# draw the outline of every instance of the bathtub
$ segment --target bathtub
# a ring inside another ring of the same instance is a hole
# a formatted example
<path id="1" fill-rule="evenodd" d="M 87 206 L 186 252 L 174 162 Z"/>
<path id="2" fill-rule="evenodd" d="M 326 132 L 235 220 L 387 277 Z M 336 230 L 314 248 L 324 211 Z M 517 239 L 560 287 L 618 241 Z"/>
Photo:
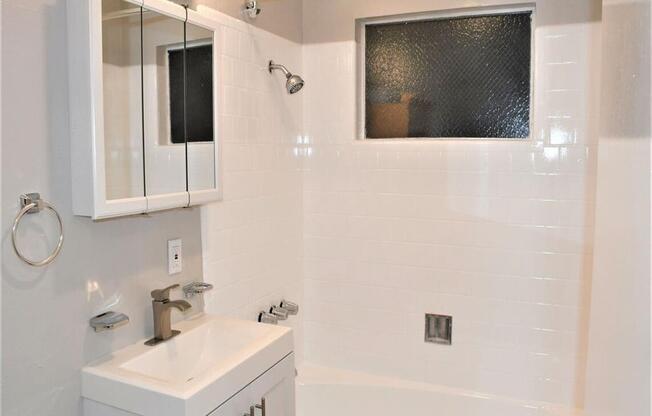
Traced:
<path id="1" fill-rule="evenodd" d="M 384 377 L 349 371 L 304 364 L 299 370 L 297 381 L 297 416 L 358 416 L 362 415 L 385 416 L 419 415 L 448 416 L 582 416 L 581 412 L 544 403 L 522 401 L 445 387 Z"/>

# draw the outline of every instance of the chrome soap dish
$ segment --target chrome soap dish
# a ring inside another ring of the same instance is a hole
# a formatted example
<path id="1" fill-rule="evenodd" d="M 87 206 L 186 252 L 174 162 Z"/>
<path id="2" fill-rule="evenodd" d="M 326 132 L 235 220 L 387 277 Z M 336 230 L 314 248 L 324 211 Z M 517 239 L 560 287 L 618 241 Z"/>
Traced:
<path id="1" fill-rule="evenodd" d="M 109 311 L 98 315 L 94 317 L 90 320 L 90 326 L 97 332 L 102 332 L 115 329 L 125 325 L 129 323 L 129 318 L 126 314 Z"/>
<path id="2" fill-rule="evenodd" d="M 204 293 L 213 289 L 213 285 L 208 283 L 202 282 L 194 282 L 184 285 L 182 289 L 186 298 L 191 298 L 196 295 Z"/>

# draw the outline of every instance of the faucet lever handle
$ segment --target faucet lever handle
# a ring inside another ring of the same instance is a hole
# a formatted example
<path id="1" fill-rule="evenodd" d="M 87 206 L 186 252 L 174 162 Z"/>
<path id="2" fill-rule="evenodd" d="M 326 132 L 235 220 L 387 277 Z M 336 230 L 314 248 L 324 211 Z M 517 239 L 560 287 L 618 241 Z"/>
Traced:
<path id="1" fill-rule="evenodd" d="M 169 300 L 169 294 L 170 290 L 174 289 L 179 287 L 179 284 L 175 284 L 170 286 L 163 289 L 156 289 L 152 291 L 151 292 L 151 296 L 153 300 L 161 302 L 164 301 Z"/>

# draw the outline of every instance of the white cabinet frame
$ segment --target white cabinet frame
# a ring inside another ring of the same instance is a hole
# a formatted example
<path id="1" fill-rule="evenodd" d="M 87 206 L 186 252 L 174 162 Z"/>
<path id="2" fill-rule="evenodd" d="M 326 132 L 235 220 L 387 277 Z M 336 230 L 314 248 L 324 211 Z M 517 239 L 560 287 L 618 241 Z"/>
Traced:
<path id="1" fill-rule="evenodd" d="M 213 101 L 215 189 L 119 199 L 107 200 L 104 130 L 102 37 L 102 0 L 68 0 L 67 6 L 68 17 L 69 79 L 71 136 L 71 164 L 73 207 L 73 214 L 98 219 L 145 213 L 160 210 L 197 205 L 221 199 L 221 166 L 220 159 L 221 129 L 218 123 L 221 72 L 218 67 L 221 45 L 218 38 L 220 26 L 216 21 L 196 11 L 188 9 L 165 0 L 123 0 L 134 5 L 213 31 Z"/>

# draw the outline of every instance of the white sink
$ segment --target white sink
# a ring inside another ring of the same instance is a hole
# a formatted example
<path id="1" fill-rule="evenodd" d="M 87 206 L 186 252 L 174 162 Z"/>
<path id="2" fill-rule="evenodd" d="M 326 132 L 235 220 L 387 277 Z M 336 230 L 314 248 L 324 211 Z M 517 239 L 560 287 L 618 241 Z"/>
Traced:
<path id="1" fill-rule="evenodd" d="M 105 358 L 86 366 L 82 371 L 82 396 L 86 399 L 139 415 L 174 416 L 205 416 L 293 351 L 292 329 L 282 327 L 209 315 L 202 315 L 196 318 L 175 324 L 174 328 L 181 331 L 180 335 L 154 347 L 144 345 L 143 341 L 120 350 Z"/>

